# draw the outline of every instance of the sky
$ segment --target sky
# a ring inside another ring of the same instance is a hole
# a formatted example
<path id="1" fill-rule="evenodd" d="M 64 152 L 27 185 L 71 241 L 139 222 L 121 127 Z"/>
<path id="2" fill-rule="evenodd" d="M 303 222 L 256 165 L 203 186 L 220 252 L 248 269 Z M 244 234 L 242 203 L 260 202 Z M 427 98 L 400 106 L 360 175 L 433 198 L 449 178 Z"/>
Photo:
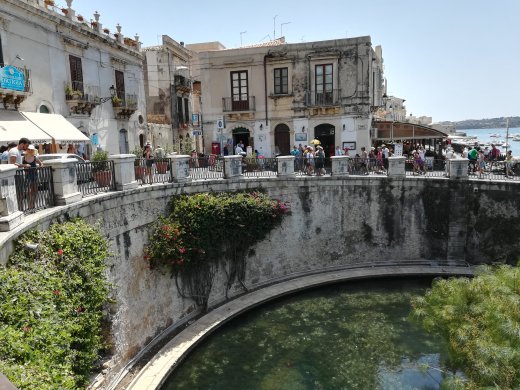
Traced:
<path id="1" fill-rule="evenodd" d="M 389 95 L 406 99 L 407 113 L 416 116 L 433 116 L 433 122 L 515 116 L 520 116 L 520 78 L 515 74 L 520 68 L 520 0 L 329 0 L 325 1 L 293 0 L 200 0 L 196 1 L 160 0 L 74 0 L 72 8 L 89 20 L 96 9 L 101 15 L 100 22 L 114 33 L 116 23 L 121 23 L 123 35 L 133 37 L 137 32 L 144 47 L 160 44 L 162 35 L 168 35 L 178 42 L 192 43 L 218 41 L 228 48 L 238 47 L 267 41 L 284 35 L 288 43 L 305 42 L 370 35 L 373 46 L 382 45 Z M 64 6 L 65 0 L 57 0 L 57 5 Z"/>

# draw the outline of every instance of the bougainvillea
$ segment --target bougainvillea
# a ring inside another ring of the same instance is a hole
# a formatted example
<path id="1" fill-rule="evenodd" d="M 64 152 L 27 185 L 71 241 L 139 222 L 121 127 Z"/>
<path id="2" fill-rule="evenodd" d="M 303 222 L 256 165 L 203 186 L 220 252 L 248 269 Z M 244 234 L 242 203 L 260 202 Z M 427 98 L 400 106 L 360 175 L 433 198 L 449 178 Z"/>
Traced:
<path id="1" fill-rule="evenodd" d="M 228 289 L 235 280 L 243 282 L 245 267 L 245 257 L 250 247 L 265 237 L 282 219 L 290 210 L 288 204 L 279 200 L 273 200 L 260 192 L 227 194 L 204 193 L 178 196 L 172 199 L 170 215 L 166 218 L 161 218 L 153 228 L 145 252 L 145 260 L 149 262 L 150 268 L 168 270 L 175 277 L 181 276 L 183 281 L 182 285 L 187 287 L 187 295 L 194 297 L 201 306 L 205 306 L 211 285 L 215 269 L 221 259 L 228 258 Z"/>

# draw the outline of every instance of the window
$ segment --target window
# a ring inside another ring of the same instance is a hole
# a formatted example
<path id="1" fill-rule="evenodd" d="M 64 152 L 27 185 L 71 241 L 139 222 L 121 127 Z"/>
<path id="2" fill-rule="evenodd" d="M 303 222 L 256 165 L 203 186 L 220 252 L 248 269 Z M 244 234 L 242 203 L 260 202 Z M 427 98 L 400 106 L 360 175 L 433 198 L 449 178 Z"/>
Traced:
<path id="1" fill-rule="evenodd" d="M 50 112 L 49 108 L 45 105 L 42 104 L 39 108 L 38 111 L 41 113 L 48 113 L 46 114 L 50 113 Z"/>
<path id="2" fill-rule="evenodd" d="M 177 99 L 177 110 L 176 115 L 177 123 L 177 127 L 181 127 L 181 126 L 183 122 L 183 98 L 178 96 Z"/>
<path id="3" fill-rule="evenodd" d="M 82 63 L 81 58 L 70 55 L 69 58 L 70 67 L 71 85 L 73 91 L 78 91 L 82 93 L 84 92 L 83 80 L 82 67 Z"/>
<path id="4" fill-rule="evenodd" d="M 323 65 L 316 65 L 315 70 L 315 89 L 316 97 L 315 95 L 317 105 L 326 104 L 331 104 L 333 100 L 333 64 L 325 64 Z"/>
<path id="5" fill-rule="evenodd" d="M 190 122 L 189 105 L 189 100 L 188 98 L 184 98 L 184 123 L 186 123 L 186 124 Z"/>
<path id="6" fill-rule="evenodd" d="M 275 68 L 274 71 L 274 93 L 275 95 L 282 94 L 288 94 L 288 68 Z"/>
<path id="7" fill-rule="evenodd" d="M 1 35 L 0 38 L 0 64 L 3 66 L 4 65 L 3 54 L 2 44 Z"/>
<path id="8" fill-rule="evenodd" d="M 247 71 L 238 71 L 234 72 L 231 72 L 231 80 L 232 102 L 232 110 L 245 110 L 249 109 L 248 92 L 248 75 Z"/>
<path id="9" fill-rule="evenodd" d="M 125 91 L 124 74 L 122 71 L 116 70 L 115 69 L 116 95 L 116 96 L 124 101 L 125 97 Z"/>

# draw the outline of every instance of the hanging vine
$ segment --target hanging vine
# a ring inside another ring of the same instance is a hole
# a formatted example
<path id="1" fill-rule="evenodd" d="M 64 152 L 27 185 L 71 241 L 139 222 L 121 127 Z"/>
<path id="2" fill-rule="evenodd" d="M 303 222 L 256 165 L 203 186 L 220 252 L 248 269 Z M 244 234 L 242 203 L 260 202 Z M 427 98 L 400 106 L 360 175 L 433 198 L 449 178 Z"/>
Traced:
<path id="1" fill-rule="evenodd" d="M 272 200 L 261 192 L 226 194 L 206 193 L 176 196 L 171 200 L 171 212 L 168 217 L 159 219 L 152 229 L 148 245 L 145 249 L 145 258 L 149 263 L 151 269 L 168 270 L 175 279 L 178 290 L 182 296 L 194 299 L 197 304 L 205 310 L 214 279 L 221 261 L 227 260 L 225 270 L 227 277 L 226 293 L 237 280 L 245 290 L 245 260 L 250 247 L 264 238 L 282 219 L 289 211 L 288 205 L 278 200 Z"/>

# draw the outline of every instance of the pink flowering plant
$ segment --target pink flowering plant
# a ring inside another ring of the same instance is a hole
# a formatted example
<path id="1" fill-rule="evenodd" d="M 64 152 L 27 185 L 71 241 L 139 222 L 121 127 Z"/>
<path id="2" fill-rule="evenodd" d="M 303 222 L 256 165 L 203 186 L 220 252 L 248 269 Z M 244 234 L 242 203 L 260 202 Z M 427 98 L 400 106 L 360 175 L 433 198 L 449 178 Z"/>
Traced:
<path id="1" fill-rule="evenodd" d="M 144 256 L 151 269 L 160 268 L 165 269 L 175 276 L 179 275 L 191 278 L 190 283 L 184 279 L 183 285 L 190 285 L 199 292 L 192 295 L 203 296 L 207 289 L 201 287 L 199 282 L 193 282 L 194 278 L 199 278 L 203 275 L 212 275 L 212 269 L 222 258 L 231 260 L 230 283 L 237 278 L 242 280 L 245 257 L 251 247 L 264 238 L 276 226 L 280 224 L 284 216 L 290 212 L 289 206 L 286 202 L 271 199 L 261 192 L 241 193 L 205 193 L 177 196 L 171 200 L 171 214 L 166 218 L 161 218 L 152 229 Z M 203 284 L 211 285 L 210 281 L 205 280 Z"/>

